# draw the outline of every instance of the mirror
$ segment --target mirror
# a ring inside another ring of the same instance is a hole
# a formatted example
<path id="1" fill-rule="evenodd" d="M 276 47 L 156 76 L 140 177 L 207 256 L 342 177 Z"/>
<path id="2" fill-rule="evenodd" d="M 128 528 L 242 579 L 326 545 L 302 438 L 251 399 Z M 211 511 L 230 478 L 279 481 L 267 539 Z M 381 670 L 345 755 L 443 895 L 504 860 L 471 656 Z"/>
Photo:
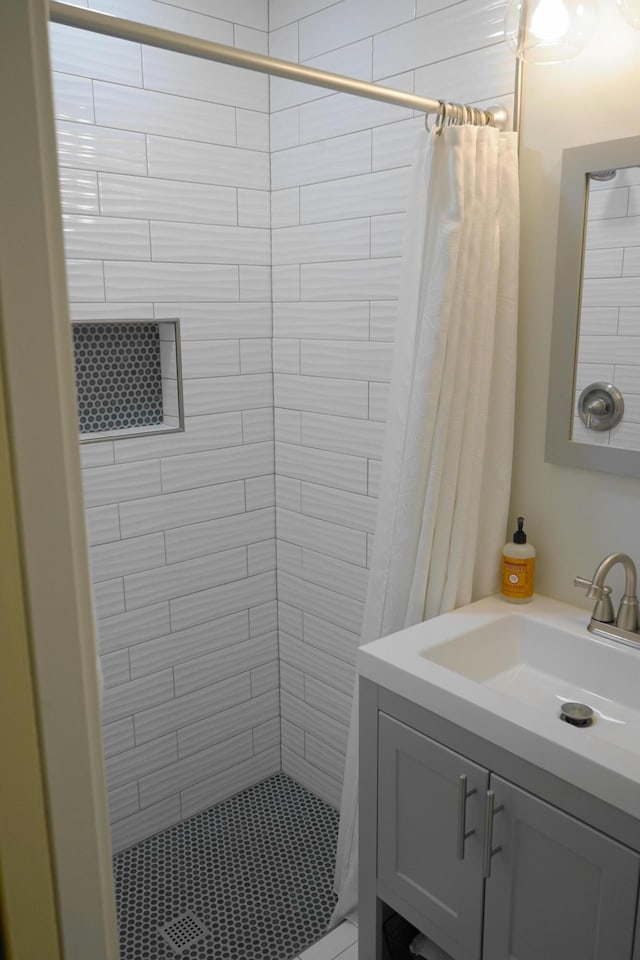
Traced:
<path id="1" fill-rule="evenodd" d="M 546 461 L 640 477 L 640 136 L 567 149 L 563 153 L 547 424 Z"/>

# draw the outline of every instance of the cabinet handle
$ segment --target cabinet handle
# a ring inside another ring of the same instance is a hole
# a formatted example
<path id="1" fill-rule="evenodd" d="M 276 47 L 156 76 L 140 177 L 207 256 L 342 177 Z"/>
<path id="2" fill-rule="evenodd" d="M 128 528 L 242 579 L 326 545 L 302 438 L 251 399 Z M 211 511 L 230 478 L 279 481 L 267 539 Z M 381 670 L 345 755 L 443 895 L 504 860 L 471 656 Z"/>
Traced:
<path id="1" fill-rule="evenodd" d="M 475 833 L 475 829 L 466 830 L 466 804 L 467 798 L 478 792 L 476 788 L 467 791 L 467 775 L 460 775 L 459 779 L 458 802 L 458 821 L 457 844 L 457 858 L 463 861 L 465 853 L 465 840 Z"/>
<path id="2" fill-rule="evenodd" d="M 484 841 L 483 864 L 483 878 L 488 879 L 491 875 L 491 865 L 492 857 L 502 850 L 502 846 L 493 847 L 493 822 L 495 815 L 504 810 L 504 804 L 495 805 L 495 792 L 489 789 L 486 796 L 485 826 Z"/>

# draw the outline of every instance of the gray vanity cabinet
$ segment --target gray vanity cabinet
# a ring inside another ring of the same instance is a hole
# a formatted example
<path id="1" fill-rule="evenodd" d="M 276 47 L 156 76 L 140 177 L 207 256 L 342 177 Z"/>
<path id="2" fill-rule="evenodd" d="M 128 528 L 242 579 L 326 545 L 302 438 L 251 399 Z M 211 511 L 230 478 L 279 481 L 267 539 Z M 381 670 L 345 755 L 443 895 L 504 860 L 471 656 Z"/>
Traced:
<path id="1" fill-rule="evenodd" d="M 580 821 L 492 774 L 489 787 L 495 793 L 492 846 L 497 851 L 491 859 L 491 872 L 486 881 L 485 896 L 484 957 L 496 960 L 566 960 L 588 957 L 592 960 L 627 960 L 632 954 L 639 872 L 639 859 L 637 854 Z"/>
<path id="2" fill-rule="evenodd" d="M 378 813 L 380 825 L 378 848 L 378 873 L 381 884 L 411 905 L 424 917 L 430 929 L 438 931 L 438 943 L 461 960 L 480 960 L 482 934 L 483 884 L 481 860 L 484 804 L 489 778 L 487 771 L 396 720 L 380 713 Z"/>

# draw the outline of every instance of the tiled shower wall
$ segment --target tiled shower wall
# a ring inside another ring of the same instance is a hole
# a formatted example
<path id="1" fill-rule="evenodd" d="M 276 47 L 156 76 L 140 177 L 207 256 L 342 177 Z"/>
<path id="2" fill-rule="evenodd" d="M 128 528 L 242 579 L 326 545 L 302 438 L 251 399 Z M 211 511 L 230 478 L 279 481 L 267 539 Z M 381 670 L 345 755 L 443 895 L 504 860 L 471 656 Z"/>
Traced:
<path id="1" fill-rule="evenodd" d="M 623 394 L 625 406 L 623 420 L 611 430 L 599 432 L 587 429 L 574 411 L 573 437 L 581 442 L 640 450 L 640 292 L 640 165 L 619 170 L 615 178 L 609 181 L 590 180 L 577 372 L 576 381 L 576 402 L 582 390 L 592 382 L 603 381 L 615 384 Z"/>
<path id="2" fill-rule="evenodd" d="M 274 360 L 279 631 L 281 667 L 282 750 L 284 770 L 331 802 L 339 803 L 350 709 L 354 658 L 362 616 L 373 536 L 398 291 L 401 246 L 407 203 L 408 172 L 424 120 L 408 110 L 271 78 L 271 133 Z M 502 41 L 503 6 L 482 0 L 448 3 L 444 0 L 270 0 L 270 54 L 432 97 L 482 104 L 505 100 L 511 107 L 515 62 Z"/>
<path id="3" fill-rule="evenodd" d="M 114 847 L 120 849 L 280 769 L 280 742 L 275 575 L 275 531 L 271 338 L 268 81 L 264 76 L 54 25 L 52 43 L 70 294 L 74 319 L 176 317 L 181 320 L 186 428 L 183 434 L 94 443 L 81 448 L 104 681 L 104 728 Z M 151 0 L 91 0 L 91 8 L 262 52 L 267 50 L 267 0 L 212 0 L 168 3 Z"/>

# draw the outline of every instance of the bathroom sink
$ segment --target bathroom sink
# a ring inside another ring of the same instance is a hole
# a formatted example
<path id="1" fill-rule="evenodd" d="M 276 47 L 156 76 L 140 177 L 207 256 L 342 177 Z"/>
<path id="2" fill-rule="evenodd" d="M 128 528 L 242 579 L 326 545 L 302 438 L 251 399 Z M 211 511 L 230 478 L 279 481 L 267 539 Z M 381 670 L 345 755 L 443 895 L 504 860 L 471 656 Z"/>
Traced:
<path id="1" fill-rule="evenodd" d="M 539 596 L 526 606 L 514 607 L 497 596 L 483 600 L 361 647 L 357 655 L 360 675 L 584 789 L 636 817 L 640 816 L 640 650 L 587 632 L 590 611 Z M 584 704 L 593 712 L 589 726 L 572 726 L 561 719 L 561 707 L 568 702 Z"/>

